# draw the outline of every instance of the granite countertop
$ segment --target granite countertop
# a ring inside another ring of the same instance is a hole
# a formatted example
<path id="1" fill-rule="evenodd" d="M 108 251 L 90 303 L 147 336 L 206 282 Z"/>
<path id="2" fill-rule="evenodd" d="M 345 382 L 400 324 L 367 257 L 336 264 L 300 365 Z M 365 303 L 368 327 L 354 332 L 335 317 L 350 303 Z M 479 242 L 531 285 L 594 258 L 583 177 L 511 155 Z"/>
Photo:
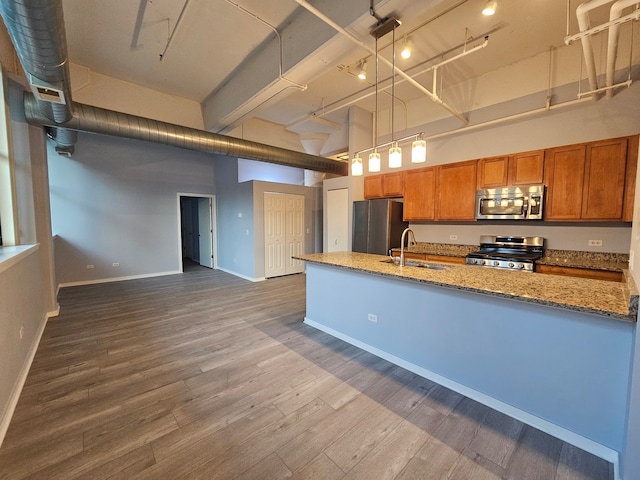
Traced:
<path id="1" fill-rule="evenodd" d="M 628 269 L 629 255 L 625 254 L 546 249 L 544 257 L 536 261 L 537 264 L 545 265 L 619 272 Z M 477 251 L 479 247 L 474 245 L 463 245 L 419 242 L 405 249 L 405 252 L 412 253 L 457 257 L 464 257 L 469 253 Z M 391 250 L 399 254 L 400 247 Z"/>
<path id="2" fill-rule="evenodd" d="M 625 269 L 626 282 L 614 282 L 562 276 L 544 275 L 544 281 L 536 282 L 534 276 L 543 274 L 482 268 L 476 266 L 444 264 L 447 268 L 443 270 L 435 270 L 417 267 L 400 267 L 392 263 L 385 262 L 389 257 L 369 254 L 346 252 L 334 252 L 302 255 L 296 258 L 318 264 L 322 264 L 394 278 L 489 295 L 586 313 L 609 317 L 635 323 L 638 311 L 638 293 L 634 281 Z"/>

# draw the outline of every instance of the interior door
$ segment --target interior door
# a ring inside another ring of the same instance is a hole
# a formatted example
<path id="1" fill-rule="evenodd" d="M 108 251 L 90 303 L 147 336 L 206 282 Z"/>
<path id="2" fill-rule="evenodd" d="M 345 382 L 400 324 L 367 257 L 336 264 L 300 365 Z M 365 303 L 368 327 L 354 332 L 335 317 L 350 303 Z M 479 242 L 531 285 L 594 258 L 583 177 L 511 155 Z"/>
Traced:
<path id="1" fill-rule="evenodd" d="M 349 250 L 348 238 L 349 230 L 349 225 L 348 216 L 349 212 L 348 197 L 348 189 L 344 188 L 343 189 L 329 190 L 327 194 L 327 252 L 345 251 Z"/>
<path id="2" fill-rule="evenodd" d="M 264 193 L 264 223 L 265 265 L 265 278 L 286 275 L 285 254 L 285 244 L 286 240 L 285 227 L 285 195 L 274 193 Z"/>
<path id="3" fill-rule="evenodd" d="M 292 257 L 302 254 L 304 250 L 304 196 L 288 194 L 285 197 L 286 221 L 285 226 L 286 236 L 285 240 L 287 256 L 286 261 L 286 274 L 300 273 L 304 271 L 304 262 Z"/>
<path id="4" fill-rule="evenodd" d="M 212 212 L 211 199 L 207 198 L 198 198 L 198 230 L 199 234 L 198 238 L 199 242 L 199 261 L 200 265 L 210 268 L 213 268 L 213 241 L 212 218 Z"/>

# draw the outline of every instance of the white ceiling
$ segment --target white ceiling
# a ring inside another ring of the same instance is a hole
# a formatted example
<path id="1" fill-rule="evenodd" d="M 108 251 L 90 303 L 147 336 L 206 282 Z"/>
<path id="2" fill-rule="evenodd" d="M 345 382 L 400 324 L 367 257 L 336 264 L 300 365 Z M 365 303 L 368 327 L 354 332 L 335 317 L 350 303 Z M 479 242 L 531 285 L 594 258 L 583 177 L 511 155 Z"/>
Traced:
<path id="1" fill-rule="evenodd" d="M 214 105 L 205 124 L 212 130 L 223 131 L 253 116 L 292 127 L 323 107 L 346 105 L 323 119 L 339 123 L 345 122 L 348 100 L 374 91 L 375 55 L 328 27 L 292 0 L 190 0 L 162 62 L 160 58 L 186 0 L 63 0 L 65 24 L 70 61 L 102 74 L 185 98 Z M 459 53 L 482 42 L 484 36 L 489 35 L 488 47 L 442 67 L 440 77 L 446 86 L 455 84 L 562 45 L 567 26 L 567 2 L 563 0 L 498 0 L 498 12 L 490 18 L 479 13 L 487 0 L 377 0 L 375 10 L 380 16 L 395 14 L 403 23 L 396 31 L 397 65 L 430 90 L 432 72 L 418 73 L 435 63 Z M 340 23 L 359 40 L 375 50 L 375 39 L 368 33 L 377 21 L 369 12 L 369 0 L 317 0 L 312 3 L 334 21 Z M 287 77 L 308 86 L 303 92 L 285 81 L 277 82 L 277 57 L 268 54 L 278 40 L 265 22 L 283 32 L 282 45 Z M 412 85 L 396 80 L 396 99 L 407 102 L 424 94 Z M 391 60 L 391 33 L 379 39 L 378 50 L 380 56 Z M 368 58 L 369 81 L 363 82 L 355 77 L 356 66 L 362 58 Z M 398 58 L 404 34 L 411 39 L 413 53 L 409 61 Z M 576 33 L 575 8 L 581 1 L 570 0 L 570 31 Z M 355 103 L 372 112 L 375 107 L 374 94 Z M 379 73 L 380 85 L 390 78 L 390 68 L 380 63 Z M 609 9 L 595 11 L 594 20 L 605 20 Z M 318 131 L 331 130 L 330 125 L 316 126 Z M 379 102 L 388 101 L 389 96 L 383 93 Z M 303 53 L 300 62 L 294 58 Z M 265 64 L 264 58 L 274 59 Z"/>

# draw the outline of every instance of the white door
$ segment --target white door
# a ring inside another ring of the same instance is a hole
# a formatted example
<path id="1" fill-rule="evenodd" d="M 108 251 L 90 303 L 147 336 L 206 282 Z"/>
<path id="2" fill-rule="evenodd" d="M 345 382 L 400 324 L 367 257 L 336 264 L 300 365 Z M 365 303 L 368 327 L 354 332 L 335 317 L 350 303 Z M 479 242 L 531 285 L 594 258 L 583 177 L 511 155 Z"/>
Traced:
<path id="1" fill-rule="evenodd" d="M 285 196 L 281 194 L 264 193 L 264 224 L 265 258 L 265 277 L 267 278 L 286 274 L 285 255 L 285 244 L 286 240 L 285 227 Z"/>
<path id="2" fill-rule="evenodd" d="M 300 273 L 304 271 L 304 262 L 293 257 L 304 253 L 304 233 L 305 228 L 304 215 L 304 196 L 287 194 L 285 195 L 286 211 L 286 240 L 285 238 L 287 255 L 286 262 L 286 274 Z"/>
<path id="3" fill-rule="evenodd" d="M 212 210 L 211 199 L 207 198 L 199 198 L 198 203 L 199 242 L 199 261 L 200 265 L 211 268 L 213 268 L 213 240 L 212 217 Z"/>
<path id="4" fill-rule="evenodd" d="M 348 240 L 349 240 L 349 222 L 348 218 L 349 214 L 348 189 L 343 189 L 329 190 L 327 193 L 327 252 L 346 251 L 350 251 Z"/>

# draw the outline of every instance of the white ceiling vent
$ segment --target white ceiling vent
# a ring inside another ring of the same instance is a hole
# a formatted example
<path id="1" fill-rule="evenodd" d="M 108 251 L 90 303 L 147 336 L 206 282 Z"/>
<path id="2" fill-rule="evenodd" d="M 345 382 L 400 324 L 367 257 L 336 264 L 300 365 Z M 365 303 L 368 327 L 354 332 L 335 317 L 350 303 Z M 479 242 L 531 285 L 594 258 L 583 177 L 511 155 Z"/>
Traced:
<path id="1" fill-rule="evenodd" d="M 31 89 L 37 99 L 47 102 L 59 104 L 67 104 L 63 90 L 52 85 L 33 76 L 30 76 L 30 83 Z"/>

